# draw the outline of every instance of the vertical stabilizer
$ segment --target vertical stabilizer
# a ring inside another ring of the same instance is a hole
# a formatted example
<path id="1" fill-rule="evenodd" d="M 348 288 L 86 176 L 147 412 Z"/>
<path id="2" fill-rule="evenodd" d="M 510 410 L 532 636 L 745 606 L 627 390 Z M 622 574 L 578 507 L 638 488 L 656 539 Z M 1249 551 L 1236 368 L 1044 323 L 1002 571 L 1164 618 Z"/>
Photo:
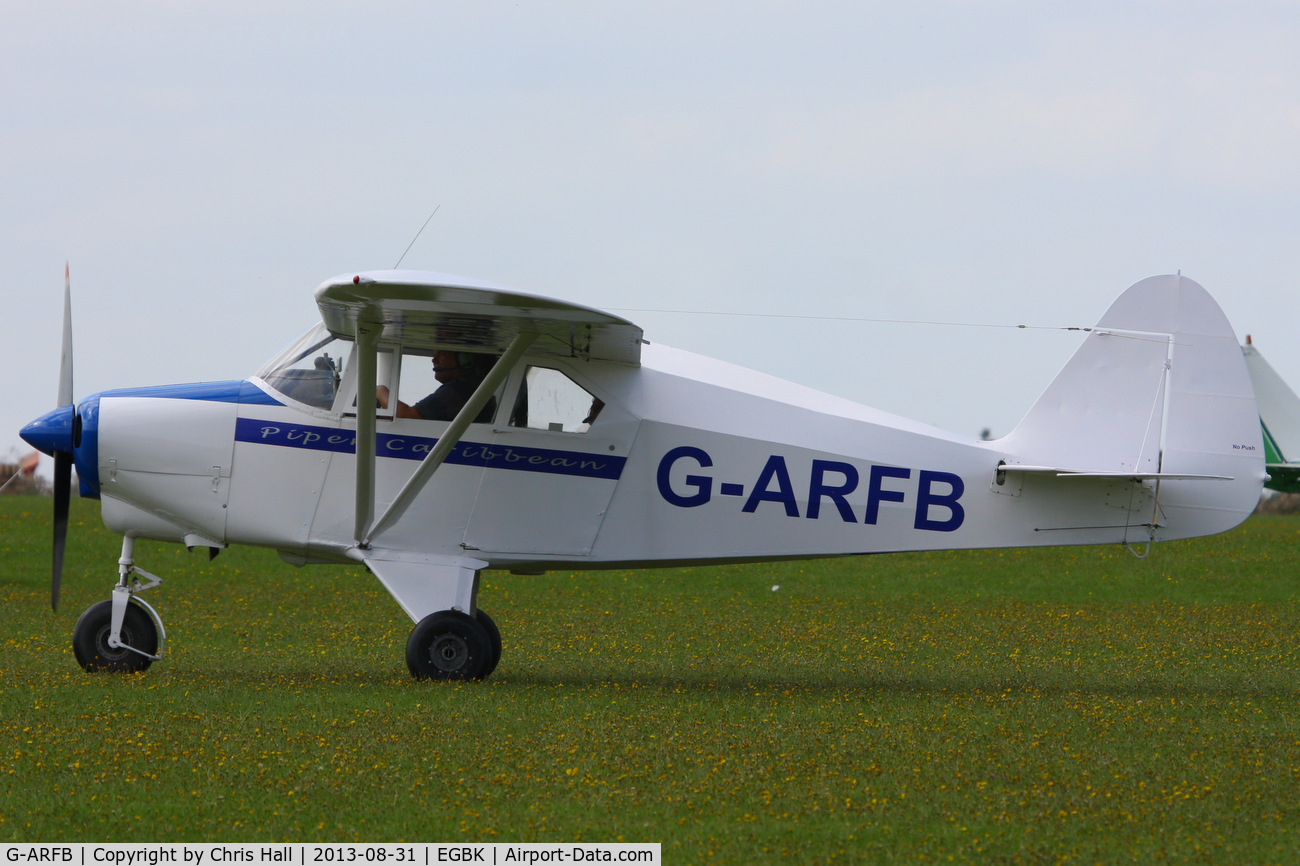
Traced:
<path id="1" fill-rule="evenodd" d="M 1156 502 L 1152 526 L 1152 540 L 1209 534 L 1232 528 L 1255 509 L 1264 477 L 1263 443 L 1253 387 L 1233 330 L 1218 305 L 1199 284 L 1179 274 L 1145 278 L 1125 291 L 1112 305 L 1015 430 L 999 443 L 1016 463 L 1057 468 L 1063 472 L 1126 476 L 1148 487 Z"/>

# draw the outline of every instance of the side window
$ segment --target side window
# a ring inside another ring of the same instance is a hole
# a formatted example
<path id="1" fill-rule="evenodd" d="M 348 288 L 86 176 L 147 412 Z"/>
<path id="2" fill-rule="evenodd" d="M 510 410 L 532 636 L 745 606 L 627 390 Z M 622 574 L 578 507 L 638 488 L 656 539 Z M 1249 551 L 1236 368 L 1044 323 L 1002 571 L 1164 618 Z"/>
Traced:
<path id="1" fill-rule="evenodd" d="M 595 420 L 604 404 L 563 373 L 552 368 L 529 366 L 511 412 L 510 426 L 558 432 L 586 432 Z"/>
<path id="2" fill-rule="evenodd" d="M 379 347 L 377 354 L 376 362 L 377 368 L 377 385 L 386 387 L 390 386 L 394 376 L 393 365 L 394 352 L 391 348 Z M 355 375 L 348 379 L 345 397 L 347 402 L 346 414 L 355 416 L 357 407 L 357 392 L 358 388 Z M 376 406 L 376 413 L 378 417 L 391 419 L 394 414 L 391 405 L 387 408 Z M 354 360 L 352 368 L 348 371 L 355 374 L 357 363 Z"/>
<path id="3" fill-rule="evenodd" d="M 451 421 L 469 400 L 478 386 L 493 368 L 498 356 L 492 354 L 444 351 L 408 352 L 402 354 L 397 398 L 405 404 L 416 409 L 425 420 Z M 500 389 L 491 397 L 475 419 L 475 423 L 492 423 L 500 398 Z"/>
<path id="4" fill-rule="evenodd" d="M 399 393 L 399 399 L 406 404 L 413 406 L 439 389 L 440 385 L 436 378 L 432 357 L 427 354 L 417 354 L 408 352 L 402 354 Z"/>

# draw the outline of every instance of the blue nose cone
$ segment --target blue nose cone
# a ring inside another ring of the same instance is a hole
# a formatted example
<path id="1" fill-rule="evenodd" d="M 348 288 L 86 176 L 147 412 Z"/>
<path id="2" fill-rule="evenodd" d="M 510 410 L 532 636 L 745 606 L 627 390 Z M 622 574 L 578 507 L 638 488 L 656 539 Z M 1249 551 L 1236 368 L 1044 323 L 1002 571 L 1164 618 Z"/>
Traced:
<path id="1" fill-rule="evenodd" d="M 39 451 L 51 456 L 56 452 L 73 453 L 75 446 L 75 425 L 76 415 L 74 406 L 70 404 L 52 410 L 24 427 L 20 432 L 21 438 Z"/>

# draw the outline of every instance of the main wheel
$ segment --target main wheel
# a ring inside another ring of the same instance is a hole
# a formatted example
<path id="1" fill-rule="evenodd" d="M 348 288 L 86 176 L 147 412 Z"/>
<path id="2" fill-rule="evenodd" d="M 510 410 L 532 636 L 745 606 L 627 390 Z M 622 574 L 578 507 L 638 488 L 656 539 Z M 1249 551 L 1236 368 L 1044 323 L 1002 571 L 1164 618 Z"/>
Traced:
<path id="1" fill-rule="evenodd" d="M 152 659 L 124 647 L 110 647 L 108 641 L 111 630 L 112 600 L 97 603 L 84 611 L 74 627 L 73 642 L 74 656 L 86 672 L 111 672 L 115 673 L 144 671 L 151 665 Z M 136 603 L 128 603 L 120 633 L 122 643 L 151 655 L 157 655 L 158 635 L 154 620 Z"/>
<path id="2" fill-rule="evenodd" d="M 406 661 L 411 674 L 418 679 L 482 679 L 490 673 L 493 659 L 492 641 L 487 630 L 480 622 L 459 611 L 439 611 L 424 617 L 413 629 L 409 636 L 406 651 Z"/>
<path id="3" fill-rule="evenodd" d="M 491 658 L 488 666 L 482 675 L 482 679 L 488 677 L 496 668 L 500 660 L 502 652 L 502 641 L 500 631 L 489 615 L 479 607 L 475 615 L 476 620 L 484 629 L 488 636 L 491 647 Z"/>

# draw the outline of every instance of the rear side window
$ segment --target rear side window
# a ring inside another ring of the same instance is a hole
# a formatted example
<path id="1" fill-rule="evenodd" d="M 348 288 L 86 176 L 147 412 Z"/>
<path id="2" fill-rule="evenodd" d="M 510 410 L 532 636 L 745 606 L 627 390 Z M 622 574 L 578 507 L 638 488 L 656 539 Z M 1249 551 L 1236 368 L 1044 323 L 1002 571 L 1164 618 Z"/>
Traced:
<path id="1" fill-rule="evenodd" d="M 527 370 L 510 416 L 510 426 L 557 432 L 585 433 L 597 418 L 604 404 L 562 372 L 548 367 L 530 366 Z"/>

